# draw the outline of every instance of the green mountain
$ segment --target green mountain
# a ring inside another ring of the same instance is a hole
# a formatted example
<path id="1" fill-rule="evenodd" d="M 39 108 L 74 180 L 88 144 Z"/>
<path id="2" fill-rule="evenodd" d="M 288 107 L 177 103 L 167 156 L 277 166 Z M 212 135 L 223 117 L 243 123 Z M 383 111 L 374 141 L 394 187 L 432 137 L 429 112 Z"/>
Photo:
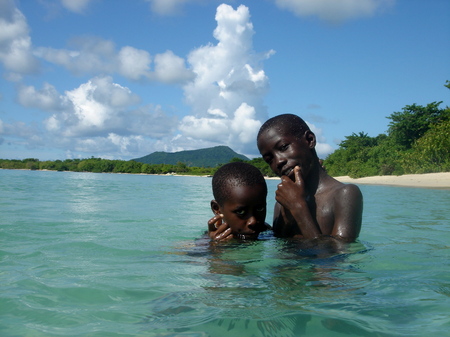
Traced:
<path id="1" fill-rule="evenodd" d="M 237 158 L 248 161 L 250 159 L 245 156 L 237 153 L 227 146 L 216 146 L 216 147 L 194 150 L 183 151 L 171 153 L 165 152 L 155 152 L 143 157 L 132 159 L 134 161 L 149 164 L 170 164 L 175 165 L 179 162 L 185 163 L 187 166 L 194 167 L 215 167 L 219 164 L 229 163 L 232 158 Z"/>

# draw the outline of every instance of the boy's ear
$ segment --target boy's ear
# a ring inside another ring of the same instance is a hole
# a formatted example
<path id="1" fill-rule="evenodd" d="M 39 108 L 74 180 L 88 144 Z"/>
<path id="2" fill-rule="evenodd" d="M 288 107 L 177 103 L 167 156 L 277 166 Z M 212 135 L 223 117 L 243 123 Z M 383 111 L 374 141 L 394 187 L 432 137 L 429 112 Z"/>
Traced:
<path id="1" fill-rule="evenodd" d="M 220 211 L 220 207 L 217 201 L 216 200 L 212 200 L 211 203 L 211 209 L 215 215 L 217 215 L 221 213 Z"/>
<path id="2" fill-rule="evenodd" d="M 312 131 L 308 130 L 305 133 L 305 139 L 307 140 L 308 144 L 311 149 L 315 148 L 316 144 L 316 139 L 315 135 Z"/>

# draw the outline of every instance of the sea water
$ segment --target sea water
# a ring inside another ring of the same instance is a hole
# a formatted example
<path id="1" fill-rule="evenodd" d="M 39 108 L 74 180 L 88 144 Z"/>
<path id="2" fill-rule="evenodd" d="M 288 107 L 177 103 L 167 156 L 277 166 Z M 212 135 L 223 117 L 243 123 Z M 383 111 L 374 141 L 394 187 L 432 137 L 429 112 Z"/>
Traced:
<path id="1" fill-rule="evenodd" d="M 364 196 L 363 226 L 358 241 L 330 251 L 275 238 L 269 232 L 255 242 L 211 245 L 202 236 L 210 216 L 211 178 L 6 170 L 0 170 L 0 336 L 317 336 L 450 336 L 450 275 L 449 271 L 450 233 L 450 190 L 439 190 L 383 186 L 360 186 Z M 277 180 L 267 180 L 269 191 L 267 221 L 271 221 Z"/>

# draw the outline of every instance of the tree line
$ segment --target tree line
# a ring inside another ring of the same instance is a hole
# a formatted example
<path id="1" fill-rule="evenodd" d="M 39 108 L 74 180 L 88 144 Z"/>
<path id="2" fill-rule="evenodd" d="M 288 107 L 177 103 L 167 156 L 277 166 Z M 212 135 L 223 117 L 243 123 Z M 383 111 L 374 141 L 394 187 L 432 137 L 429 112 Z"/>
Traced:
<path id="1" fill-rule="evenodd" d="M 328 156 L 324 161 L 324 165 L 330 175 L 335 176 L 349 175 L 354 178 L 368 176 L 413 174 L 439 172 L 450 172 L 450 107 L 440 108 L 441 102 L 433 102 L 425 106 L 414 104 L 405 106 L 401 111 L 393 113 L 387 117 L 390 121 L 387 132 L 371 138 L 366 132 L 354 133 L 341 142 L 338 149 Z M 450 82 L 446 81 L 445 86 L 450 89 Z"/>
<path id="2" fill-rule="evenodd" d="M 89 172 L 98 173 L 118 173 L 141 174 L 167 174 L 190 175 L 213 175 L 221 165 L 213 168 L 209 167 L 191 167 L 184 163 L 179 161 L 176 165 L 170 164 L 149 164 L 137 162 L 132 160 L 128 161 L 122 160 L 111 160 L 91 157 L 87 159 L 72 159 L 49 161 L 39 161 L 39 159 L 31 158 L 20 160 L 0 159 L 0 168 L 7 169 L 49 170 L 54 171 Z M 260 157 L 252 160 L 246 161 L 256 166 L 266 175 L 273 176 L 268 165 Z M 244 161 L 239 158 L 234 158 L 230 161 Z"/>

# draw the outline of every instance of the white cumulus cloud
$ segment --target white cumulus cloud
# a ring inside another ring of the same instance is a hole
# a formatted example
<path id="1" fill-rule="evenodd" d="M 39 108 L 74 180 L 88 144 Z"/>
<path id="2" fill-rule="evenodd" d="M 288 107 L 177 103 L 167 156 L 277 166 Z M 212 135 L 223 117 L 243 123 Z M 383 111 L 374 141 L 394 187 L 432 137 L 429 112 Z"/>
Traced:
<path id="1" fill-rule="evenodd" d="M 139 102 L 139 98 L 135 95 L 127 88 L 113 82 L 111 77 L 96 77 L 74 89 L 65 93 L 66 99 L 70 102 L 71 108 L 61 111 L 61 113 L 52 115 L 47 124 L 55 131 L 55 125 L 59 125 L 62 133 L 66 136 L 83 136 L 91 134 L 100 135 L 119 129 L 123 128 L 124 117 L 126 117 L 126 112 L 129 107 Z"/>
<path id="2" fill-rule="evenodd" d="M 44 59 L 49 62 L 65 67 L 70 71 L 76 74 L 88 74 L 109 73 L 113 72 L 116 67 L 115 46 L 112 41 L 94 37 L 79 37 L 71 41 L 72 49 L 58 49 L 47 47 L 40 47 L 35 49 L 35 55 Z"/>
<path id="3" fill-rule="evenodd" d="M 118 54 L 118 59 L 119 67 L 118 72 L 125 77 L 134 80 L 139 80 L 140 78 L 148 76 L 150 69 L 151 57 L 149 53 L 145 50 L 141 50 L 128 46 L 121 48 Z"/>
<path id="4" fill-rule="evenodd" d="M 124 156 L 134 156 L 138 153 L 149 153 L 160 149 L 155 144 L 160 141 L 159 146 L 163 143 L 169 143 L 175 131 L 178 121 L 176 117 L 169 116 L 158 106 L 137 106 L 141 100 L 127 88 L 113 82 L 112 77 L 106 76 L 93 78 L 80 86 L 61 95 L 51 86 L 46 83 L 40 91 L 32 87 L 22 87 L 19 102 L 26 106 L 54 112 L 44 122 L 49 138 L 58 139 L 57 145 L 67 150 L 80 152 L 93 153 L 114 157 L 114 153 L 119 153 Z"/>
<path id="5" fill-rule="evenodd" d="M 234 134 L 236 134 L 238 142 L 246 144 L 257 141 L 256 140 L 257 133 L 262 124 L 259 120 L 255 119 L 256 115 L 254 107 L 250 106 L 243 102 L 240 107 L 235 111 L 234 118 L 231 122 L 231 128 Z M 229 142 L 236 143 L 236 141 L 233 137 Z"/>
<path id="6" fill-rule="evenodd" d="M 115 44 L 111 41 L 96 37 L 78 37 L 70 42 L 71 49 L 58 49 L 47 47 L 40 47 L 35 49 L 34 54 L 39 57 L 51 63 L 61 66 L 78 75 L 85 74 L 95 75 L 104 74 L 113 74 L 117 73 L 131 80 L 147 80 L 171 84 L 184 83 L 194 77 L 193 72 L 186 68 L 185 60 L 170 51 L 154 55 L 153 59 L 148 51 L 128 46 L 124 46 L 117 52 Z M 151 69 L 153 60 L 154 65 L 154 69 Z"/>
<path id="7" fill-rule="evenodd" d="M 25 17 L 15 6 L 14 1 L 10 0 L 2 0 L 0 3 L 0 61 L 6 70 L 12 73 L 11 78 L 20 79 L 20 75 L 32 73 L 37 70 L 38 64 L 32 53 L 32 45 L 27 22 Z"/>
<path id="8" fill-rule="evenodd" d="M 155 55 L 154 64 L 155 62 L 154 77 L 155 79 L 163 83 L 173 83 L 184 82 L 193 78 L 194 74 L 189 70 L 186 67 L 184 59 L 175 55 L 172 51 L 167 51 L 167 52 L 160 54 Z"/>
<path id="9" fill-rule="evenodd" d="M 61 111 L 67 104 L 67 100 L 61 95 L 57 91 L 54 86 L 44 82 L 43 88 L 37 91 L 34 86 L 28 86 L 22 85 L 18 88 L 17 99 L 20 104 L 25 107 L 37 108 L 46 111 Z"/>
<path id="10" fill-rule="evenodd" d="M 253 49 L 252 40 L 254 33 L 248 8 L 241 5 L 236 10 L 225 4 L 221 4 L 217 9 L 216 15 L 217 27 L 214 31 L 214 36 L 218 41 L 216 45 L 210 44 L 193 50 L 188 57 L 188 61 L 192 70 L 196 75 L 195 79 L 184 86 L 186 102 L 191 106 L 193 114 L 184 117 L 181 122 L 179 128 L 183 135 L 194 140 L 208 140 L 215 143 L 228 145 L 237 151 L 252 152 L 256 149 L 256 134 L 260 125 L 267 117 L 267 112 L 263 102 L 264 96 L 268 89 L 268 79 L 261 66 L 262 61 L 270 56 L 271 52 L 261 55 L 256 54 Z"/>

